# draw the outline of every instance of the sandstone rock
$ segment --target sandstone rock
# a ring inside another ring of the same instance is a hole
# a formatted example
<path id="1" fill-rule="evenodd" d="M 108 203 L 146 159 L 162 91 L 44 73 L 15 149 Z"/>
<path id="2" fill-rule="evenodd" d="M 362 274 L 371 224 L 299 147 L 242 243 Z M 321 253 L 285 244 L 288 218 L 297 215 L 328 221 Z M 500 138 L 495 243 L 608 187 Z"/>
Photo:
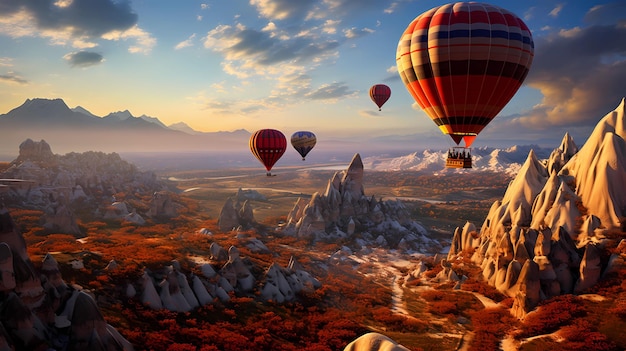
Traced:
<path id="1" fill-rule="evenodd" d="M 388 337 L 378 333 L 371 332 L 363 335 L 358 338 L 347 345 L 344 349 L 344 351 L 409 351 L 409 349 L 399 344 L 393 340 Z"/>

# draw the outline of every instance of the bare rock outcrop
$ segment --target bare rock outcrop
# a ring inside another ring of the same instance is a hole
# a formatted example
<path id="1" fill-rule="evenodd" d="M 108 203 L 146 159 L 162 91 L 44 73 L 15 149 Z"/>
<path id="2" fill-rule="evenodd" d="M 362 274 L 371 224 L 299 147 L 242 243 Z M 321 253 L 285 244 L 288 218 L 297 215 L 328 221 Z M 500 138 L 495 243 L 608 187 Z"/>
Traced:
<path id="1" fill-rule="evenodd" d="M 624 98 L 616 109 L 601 119 L 582 148 L 578 150 L 571 137 L 566 133 L 559 148 L 555 149 L 547 161 L 539 161 L 531 150 L 525 163 L 507 189 L 502 200 L 493 204 L 479 232 L 474 232 L 479 242 L 468 239 L 467 229 L 456 229 L 448 259 L 452 260 L 464 249 L 475 249 L 471 260 L 482 268 L 482 274 L 486 281 L 503 293 L 514 298 L 513 314 L 521 318 L 542 300 L 561 294 L 581 293 L 594 286 L 601 278 L 611 259 L 604 248 L 611 242 L 606 233 L 612 230 L 626 230 L 626 104 Z"/>
<path id="2" fill-rule="evenodd" d="M 244 199 L 242 203 L 240 199 L 246 197 L 241 194 L 241 188 L 235 199 L 229 197 L 226 201 L 220 212 L 218 219 L 218 226 L 221 232 L 228 232 L 238 228 L 247 229 L 254 227 L 257 223 L 254 217 L 253 209 L 249 199 Z"/>
<path id="3" fill-rule="evenodd" d="M 83 235 L 77 222 L 76 211 L 89 211 L 103 219 L 125 221 L 140 225 L 145 223 L 142 215 L 170 217 L 175 216 L 179 206 L 166 190 L 168 183 L 158 180 L 154 172 L 142 172 L 115 153 L 107 154 L 100 152 L 69 153 L 65 155 L 53 154 L 50 146 L 45 141 L 35 142 L 29 139 L 20 144 L 20 154 L 0 175 L 2 180 L 3 200 L 6 204 L 43 211 L 42 224 L 48 232 L 72 234 L 78 237 Z M 166 194 L 152 200 L 150 204 L 139 204 L 146 194 Z M 151 208 L 143 213 L 137 213 L 136 208 Z M 137 204 L 134 209 L 131 203 Z"/>
<path id="4" fill-rule="evenodd" d="M 429 238 L 426 229 L 411 219 L 406 208 L 400 200 L 379 200 L 373 196 L 365 196 L 363 181 L 363 164 L 359 154 L 355 154 L 347 169 L 336 173 L 329 181 L 324 193 L 315 192 L 308 202 L 302 199 L 298 199 L 287 217 L 287 223 L 281 230 L 287 235 L 292 235 L 309 241 L 323 241 L 343 239 L 353 239 L 355 248 L 359 249 L 369 246 L 380 246 L 392 249 L 430 253 L 438 252 L 441 248 L 441 244 Z"/>
<path id="5" fill-rule="evenodd" d="M 344 349 L 344 351 L 409 351 L 409 349 L 399 344 L 390 338 L 386 336 L 379 333 L 371 332 L 363 335 L 353 341 L 347 345 Z"/>

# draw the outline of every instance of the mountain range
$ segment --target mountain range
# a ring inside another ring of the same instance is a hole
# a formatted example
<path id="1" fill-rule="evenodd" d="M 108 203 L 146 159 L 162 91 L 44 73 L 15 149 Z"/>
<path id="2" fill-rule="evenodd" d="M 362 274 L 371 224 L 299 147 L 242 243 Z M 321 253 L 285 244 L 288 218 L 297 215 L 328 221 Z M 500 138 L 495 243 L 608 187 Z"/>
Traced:
<path id="1" fill-rule="evenodd" d="M 215 148 L 225 151 L 232 150 L 246 150 L 250 133 L 245 130 L 237 130 L 230 132 L 215 132 L 205 133 L 195 131 L 182 122 L 168 127 L 157 118 L 144 115 L 137 117 L 133 116 L 128 110 L 113 112 L 103 117 L 97 116 L 80 106 L 70 109 L 62 99 L 45 99 L 38 98 L 26 100 L 23 104 L 0 116 L 0 128 L 3 132 L 3 139 L 0 145 L 0 154 L 4 155 L 17 154 L 16 146 L 26 139 L 45 140 L 56 147 L 59 153 L 89 151 L 118 152 L 140 152 L 144 151 L 157 152 L 200 151 Z"/>
<path id="2" fill-rule="evenodd" d="M 249 167 L 256 167 L 260 164 L 249 152 L 248 143 L 251 133 L 244 129 L 232 131 L 208 132 L 196 131 L 183 122 L 167 125 L 155 117 L 143 115 L 135 117 L 128 110 L 113 112 L 101 118 L 80 106 L 71 108 L 61 99 L 48 99 L 36 98 L 26 100 L 23 104 L 0 116 L 0 129 L 2 133 L 0 144 L 0 160 L 12 160 L 18 153 L 17 146 L 25 140 L 44 140 L 54 147 L 54 152 L 60 154 L 89 151 L 115 152 L 144 169 L 199 169 Z M 275 166 L 308 166 L 319 164 L 340 163 L 342 167 L 349 162 L 356 152 L 362 155 L 365 169 L 385 171 L 464 172 L 468 171 L 444 169 L 446 150 L 431 149 L 415 151 L 407 139 L 395 142 L 388 138 L 376 138 L 365 143 L 348 140 L 322 140 L 307 157 L 307 163 L 303 164 L 296 152 L 289 150 Z M 532 148 L 539 159 L 546 159 L 552 150 L 534 145 L 522 145 L 504 149 L 489 147 L 476 148 L 472 150 L 474 169 L 469 171 L 484 171 L 505 172 L 514 176 Z"/>

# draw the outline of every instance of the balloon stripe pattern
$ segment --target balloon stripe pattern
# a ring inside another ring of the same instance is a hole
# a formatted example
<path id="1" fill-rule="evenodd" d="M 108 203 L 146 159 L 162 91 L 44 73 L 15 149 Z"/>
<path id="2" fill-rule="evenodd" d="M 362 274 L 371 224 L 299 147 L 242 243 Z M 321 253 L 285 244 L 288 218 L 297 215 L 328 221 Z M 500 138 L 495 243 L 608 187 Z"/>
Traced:
<path id="1" fill-rule="evenodd" d="M 316 143 L 316 137 L 314 133 L 307 131 L 298 131 L 293 133 L 291 137 L 290 141 L 294 149 L 302 156 L 302 160 L 304 161 L 307 154 L 312 150 Z"/>
<path id="2" fill-rule="evenodd" d="M 374 84 L 370 89 L 369 93 L 370 97 L 374 103 L 378 106 L 380 111 L 382 106 L 386 103 L 390 97 L 391 93 L 391 89 L 387 85 L 381 84 Z"/>
<path id="3" fill-rule="evenodd" d="M 286 150 L 287 144 L 286 138 L 282 132 L 272 129 L 263 129 L 257 131 L 251 135 L 249 142 L 250 149 L 253 154 L 265 167 L 268 173 L 274 165 L 282 156 Z"/>
<path id="4" fill-rule="evenodd" d="M 457 144 L 463 139 L 471 144 L 475 136 L 496 116 L 515 94 L 528 74 L 534 55 L 534 43 L 530 31 L 521 19 L 509 11 L 489 4 L 470 2 L 459 2 L 436 7 L 416 17 L 409 25 L 399 40 L 396 56 L 398 72 L 408 90 L 418 104 L 444 133 L 450 135 Z"/>

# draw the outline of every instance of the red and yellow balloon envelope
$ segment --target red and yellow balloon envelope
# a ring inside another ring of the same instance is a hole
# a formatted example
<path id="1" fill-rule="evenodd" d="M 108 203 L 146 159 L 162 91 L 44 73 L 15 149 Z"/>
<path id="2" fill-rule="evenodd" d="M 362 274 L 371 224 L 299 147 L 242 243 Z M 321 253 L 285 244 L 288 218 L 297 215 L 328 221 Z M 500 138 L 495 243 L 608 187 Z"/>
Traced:
<path id="1" fill-rule="evenodd" d="M 282 132 L 272 129 L 262 129 L 253 133 L 249 141 L 249 146 L 252 153 L 265 167 L 267 171 L 267 176 L 271 176 L 271 170 L 275 163 L 279 160 L 286 150 L 287 145 L 286 138 Z"/>
<path id="2" fill-rule="evenodd" d="M 504 107 L 514 95 L 528 74 L 534 55 L 534 45 L 531 32 L 521 19 L 509 11 L 489 4 L 470 2 L 457 2 L 433 8 L 416 17 L 405 30 L 398 44 L 396 58 L 398 71 L 406 87 L 417 103 L 439 127 L 444 134 L 449 134 L 457 145 L 463 140 L 466 148 L 470 147 L 475 138 L 483 129 Z"/>
<path id="3" fill-rule="evenodd" d="M 370 97 L 375 104 L 379 107 L 379 111 L 381 111 L 381 108 L 384 104 L 390 97 L 391 93 L 391 89 L 387 85 L 381 84 L 375 84 L 370 88 L 369 93 Z"/>
<path id="4" fill-rule="evenodd" d="M 304 161 L 307 154 L 312 150 L 316 143 L 316 137 L 314 133 L 307 131 L 298 131 L 293 133 L 291 137 L 291 144 L 296 151 L 302 156 L 302 160 Z"/>

